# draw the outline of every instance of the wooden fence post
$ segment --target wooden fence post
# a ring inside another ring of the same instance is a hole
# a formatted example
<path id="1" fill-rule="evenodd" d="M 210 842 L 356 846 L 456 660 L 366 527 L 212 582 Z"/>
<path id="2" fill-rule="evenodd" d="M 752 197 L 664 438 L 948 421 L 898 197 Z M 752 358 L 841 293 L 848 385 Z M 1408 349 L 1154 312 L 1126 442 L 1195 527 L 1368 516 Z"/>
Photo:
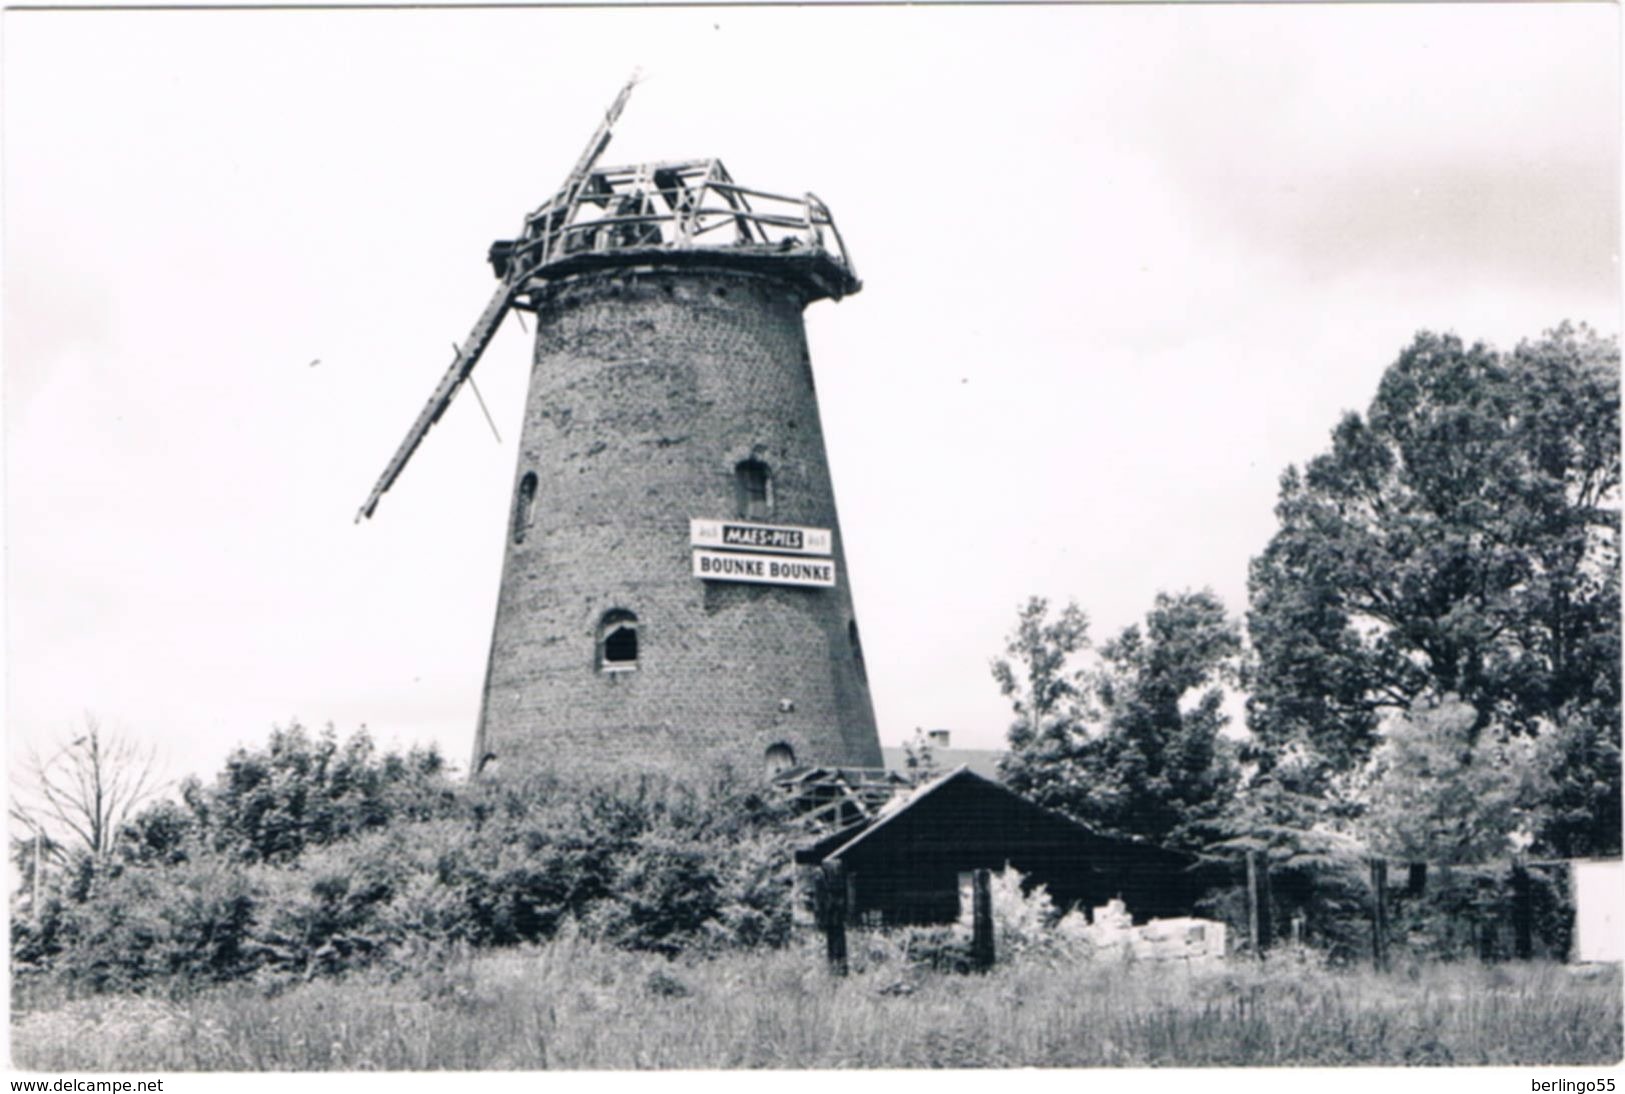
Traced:
<path id="1" fill-rule="evenodd" d="M 848 912 L 848 887 L 844 865 L 838 861 L 823 863 L 818 874 L 815 905 L 818 924 L 825 936 L 827 961 L 832 974 L 843 977 L 848 971 L 846 928 Z"/>
<path id="2" fill-rule="evenodd" d="M 1255 959 L 1262 960 L 1264 951 L 1264 922 L 1265 916 L 1261 878 L 1261 869 L 1257 853 L 1249 850 L 1246 854 L 1246 896 L 1249 940 L 1252 953 Z"/>
<path id="3" fill-rule="evenodd" d="M 1533 903 L 1530 879 L 1527 869 L 1522 862 L 1514 862 L 1512 869 L 1512 914 L 1514 938 L 1514 953 L 1518 960 L 1530 960 L 1533 955 L 1532 922 Z"/>
<path id="4" fill-rule="evenodd" d="M 1261 955 L 1266 954 L 1272 948 L 1276 933 L 1271 873 L 1267 854 L 1260 854 L 1257 867 L 1259 884 L 1259 935 Z"/>
<path id="5" fill-rule="evenodd" d="M 1369 859 L 1370 883 L 1373 896 L 1372 921 L 1372 947 L 1374 967 L 1380 971 L 1388 968 L 1388 916 L 1386 882 L 1386 861 L 1378 858 Z"/>
<path id="6" fill-rule="evenodd" d="M 1499 918 L 1496 910 L 1498 887 L 1496 880 L 1483 872 L 1478 872 L 1474 878 L 1476 930 L 1479 960 L 1487 963 L 1497 959 L 1497 951 Z"/>
<path id="7" fill-rule="evenodd" d="M 973 925 L 971 949 L 971 961 L 974 971 L 983 972 L 990 970 L 995 962 L 994 929 L 991 898 L 990 871 L 986 869 L 978 869 L 973 872 Z"/>

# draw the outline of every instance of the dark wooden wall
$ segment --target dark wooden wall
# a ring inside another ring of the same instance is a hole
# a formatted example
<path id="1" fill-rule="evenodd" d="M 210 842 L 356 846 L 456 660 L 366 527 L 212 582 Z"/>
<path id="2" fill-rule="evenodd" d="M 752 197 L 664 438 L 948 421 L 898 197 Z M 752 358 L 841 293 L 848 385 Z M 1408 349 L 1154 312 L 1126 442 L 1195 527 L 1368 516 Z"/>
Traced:
<path id="1" fill-rule="evenodd" d="M 1097 906 L 1120 896 L 1136 919 L 1191 914 L 1195 894 L 1189 857 L 1150 845 L 1100 836 L 1073 822 L 1025 801 L 1006 789 L 975 777 L 954 779 L 932 790 L 839 854 L 853 880 L 854 914 L 859 920 L 877 916 L 885 923 L 951 923 L 959 913 L 959 874 L 977 869 L 1002 870 L 1008 863 L 1027 876 L 1030 883 L 1045 885 L 1058 908 Z"/>

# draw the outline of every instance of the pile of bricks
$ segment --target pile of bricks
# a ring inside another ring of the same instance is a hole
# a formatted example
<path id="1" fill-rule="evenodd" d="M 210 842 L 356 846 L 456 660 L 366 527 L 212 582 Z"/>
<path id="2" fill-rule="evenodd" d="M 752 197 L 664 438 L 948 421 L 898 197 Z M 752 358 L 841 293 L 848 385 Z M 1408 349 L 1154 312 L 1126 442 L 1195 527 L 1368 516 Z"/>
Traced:
<path id="1" fill-rule="evenodd" d="M 1141 926 L 1135 926 L 1123 902 L 1113 898 L 1105 906 L 1095 907 L 1085 937 L 1104 955 L 1156 961 L 1177 960 L 1208 962 L 1222 959 L 1226 951 L 1226 925 L 1221 922 L 1191 917 L 1153 919 Z"/>

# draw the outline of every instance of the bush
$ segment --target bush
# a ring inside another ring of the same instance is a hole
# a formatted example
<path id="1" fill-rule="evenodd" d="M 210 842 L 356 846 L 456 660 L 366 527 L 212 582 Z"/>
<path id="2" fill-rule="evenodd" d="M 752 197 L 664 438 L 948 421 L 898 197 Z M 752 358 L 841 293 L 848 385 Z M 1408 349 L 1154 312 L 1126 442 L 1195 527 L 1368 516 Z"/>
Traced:
<path id="1" fill-rule="evenodd" d="M 1506 960 L 1515 956 L 1512 881 L 1508 870 L 1471 867 L 1439 867 L 1429 870 L 1423 894 L 1413 897 L 1398 887 L 1392 900 L 1391 935 L 1394 947 L 1420 958 L 1451 960 L 1469 959 Z M 1572 909 L 1566 892 L 1566 870 L 1529 869 L 1533 954 L 1563 961 L 1567 956 L 1572 936 Z"/>
<path id="2" fill-rule="evenodd" d="M 234 979 L 252 970 L 254 963 L 250 930 L 257 902 L 251 881 L 241 872 L 215 859 L 147 869 L 110 868 L 101 875 L 92 895 L 63 905 L 56 938 L 59 949 L 50 966 L 69 980 L 94 990 L 141 990 L 155 983 L 170 987 L 188 987 Z"/>
<path id="3" fill-rule="evenodd" d="M 973 968 L 970 933 L 951 927 L 932 927 L 908 927 L 900 929 L 897 934 L 897 941 L 906 960 L 911 964 L 938 972 L 969 973 Z"/>
<path id="4" fill-rule="evenodd" d="M 254 932 L 259 959 L 270 973 L 297 976 L 335 973 L 366 965 L 403 939 L 389 929 L 392 923 L 382 910 L 400 894 L 408 865 L 403 846 L 403 832 L 377 833 L 310 852 L 292 868 L 257 867 L 250 872 L 264 893 Z"/>
<path id="5" fill-rule="evenodd" d="M 38 920 L 13 917 L 13 961 L 88 990 L 186 989 L 202 983 L 252 977 L 274 984 L 463 947 L 493 947 L 550 940 L 569 924 L 618 947 L 666 954 L 785 944 L 791 935 L 791 829 L 769 805 L 725 783 L 701 794 L 647 779 L 612 787 L 575 788 L 545 775 L 507 785 L 483 783 L 426 795 L 413 794 L 377 813 L 366 802 L 387 802 L 388 794 L 296 794 L 287 779 L 255 782 L 240 755 L 213 793 L 191 788 L 191 806 L 148 809 L 128 831 L 117 859 L 86 860 L 57 883 Z M 357 775 L 365 748 L 341 754 L 280 731 L 271 753 L 313 787 L 374 785 Z M 341 779 L 332 774 L 347 763 L 353 773 Z"/>
<path id="6" fill-rule="evenodd" d="M 1411 895 L 1403 863 L 1390 862 L 1388 880 L 1390 949 L 1425 960 L 1508 959 L 1515 954 L 1511 873 L 1505 868 L 1430 866 L 1421 894 Z M 1269 940 L 1276 947 L 1290 940 L 1293 917 L 1301 917 L 1304 943 L 1334 965 L 1370 959 L 1372 896 L 1366 863 L 1327 857 L 1274 864 L 1270 871 Z M 1567 894 L 1566 869 L 1530 867 L 1533 955 L 1563 961 L 1568 954 L 1572 931 L 1573 909 Z M 1219 886 L 1198 904 L 1202 913 L 1224 921 L 1236 939 L 1247 939 L 1248 926 L 1244 885 Z"/>
<path id="7" fill-rule="evenodd" d="M 319 846 L 402 821 L 426 820 L 455 810 L 456 793 L 446 776 L 444 762 L 435 750 L 413 749 L 404 756 L 392 753 L 379 758 L 364 729 L 340 744 L 331 726 L 315 737 L 297 722 L 273 730 L 266 749 L 237 749 L 210 786 L 191 779 L 182 788 L 182 798 L 190 814 L 190 827 L 209 849 L 244 862 L 290 862 L 310 846 Z M 147 811 L 131 826 L 130 839 L 141 845 L 147 829 L 167 827 L 175 806 L 164 804 Z"/>
<path id="8" fill-rule="evenodd" d="M 116 845 L 117 854 L 125 862 L 138 865 L 172 865 L 186 860 L 191 853 L 189 847 L 197 837 L 197 826 L 192 815 L 185 807 L 170 801 L 161 801 L 143 810 L 120 833 Z"/>

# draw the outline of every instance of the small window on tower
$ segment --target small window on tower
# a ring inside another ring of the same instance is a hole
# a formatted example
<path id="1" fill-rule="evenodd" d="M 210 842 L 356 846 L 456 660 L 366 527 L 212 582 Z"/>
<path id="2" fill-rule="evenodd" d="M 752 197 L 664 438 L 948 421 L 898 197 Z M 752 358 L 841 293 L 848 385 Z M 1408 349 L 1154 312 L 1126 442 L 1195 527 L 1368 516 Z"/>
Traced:
<path id="1" fill-rule="evenodd" d="M 629 671 L 637 668 L 638 656 L 638 642 L 637 619 L 633 613 L 620 609 L 607 612 L 599 626 L 598 643 L 598 667 L 605 672 Z"/>
<path id="2" fill-rule="evenodd" d="M 765 755 L 767 773 L 770 778 L 779 775 L 795 766 L 795 755 L 791 746 L 783 742 L 777 742 L 767 748 Z"/>
<path id="3" fill-rule="evenodd" d="M 532 521 L 534 502 L 537 486 L 537 475 L 533 472 L 527 472 L 522 478 L 517 494 L 514 507 L 512 538 L 515 544 L 523 543 Z"/>
<path id="4" fill-rule="evenodd" d="M 736 464 L 736 496 L 739 516 L 744 519 L 766 519 L 772 515 L 773 503 L 771 476 L 768 466 L 759 460 L 751 459 Z"/>

